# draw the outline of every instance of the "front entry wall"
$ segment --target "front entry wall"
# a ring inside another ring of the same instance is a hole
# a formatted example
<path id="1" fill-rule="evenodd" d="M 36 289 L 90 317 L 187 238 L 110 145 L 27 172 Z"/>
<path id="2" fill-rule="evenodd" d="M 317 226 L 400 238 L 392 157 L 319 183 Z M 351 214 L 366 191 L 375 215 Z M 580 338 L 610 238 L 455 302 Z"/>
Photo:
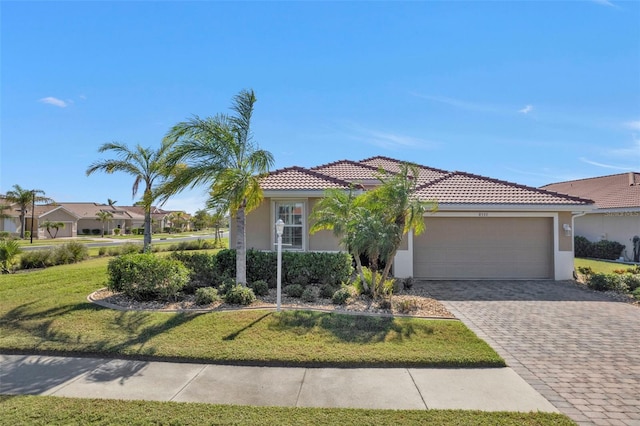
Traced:
<path id="1" fill-rule="evenodd" d="M 549 217 L 426 217 L 426 231 L 413 239 L 414 247 L 413 265 L 415 277 L 430 279 L 551 279 L 554 274 L 553 251 L 553 218 Z"/>

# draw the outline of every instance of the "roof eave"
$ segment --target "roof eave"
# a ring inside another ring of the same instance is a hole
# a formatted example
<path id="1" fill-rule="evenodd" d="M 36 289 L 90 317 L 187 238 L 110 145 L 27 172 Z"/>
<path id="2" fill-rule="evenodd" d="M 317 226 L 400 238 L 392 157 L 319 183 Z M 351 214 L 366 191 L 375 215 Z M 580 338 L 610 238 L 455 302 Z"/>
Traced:
<path id="1" fill-rule="evenodd" d="M 559 204 L 487 204 L 479 203 L 475 204 L 469 203 L 444 203 L 438 202 L 438 211 L 516 211 L 520 212 L 527 211 L 551 211 L 555 212 L 559 211 L 582 212 L 590 212 L 596 207 L 593 205 Z"/>

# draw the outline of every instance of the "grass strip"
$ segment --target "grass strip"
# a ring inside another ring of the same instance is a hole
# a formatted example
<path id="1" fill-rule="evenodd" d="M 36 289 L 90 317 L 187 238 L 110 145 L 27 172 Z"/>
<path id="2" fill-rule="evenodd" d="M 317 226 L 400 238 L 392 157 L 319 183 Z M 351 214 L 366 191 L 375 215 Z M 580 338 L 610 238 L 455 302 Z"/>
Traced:
<path id="1" fill-rule="evenodd" d="M 0 425 L 18 425 L 22 424 L 37 425 L 120 425 L 124 424 L 137 425 L 297 425 L 305 424 L 314 425 L 490 425 L 516 426 L 553 425 L 575 425 L 569 418 L 561 414 L 545 413 L 486 412 L 459 410 L 387 410 L 279 407 L 258 407 L 167 402 L 106 400 L 32 396 L 0 396 Z"/>

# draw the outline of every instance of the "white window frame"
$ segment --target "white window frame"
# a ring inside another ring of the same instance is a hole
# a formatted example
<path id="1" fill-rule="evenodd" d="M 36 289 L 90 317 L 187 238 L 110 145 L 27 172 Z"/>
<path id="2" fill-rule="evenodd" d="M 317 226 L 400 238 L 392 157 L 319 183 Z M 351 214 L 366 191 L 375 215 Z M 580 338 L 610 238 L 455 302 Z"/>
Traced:
<path id="1" fill-rule="evenodd" d="M 295 198 L 297 199 L 272 199 L 271 206 L 271 226 L 272 230 L 271 234 L 272 246 L 275 251 L 277 242 L 277 238 L 275 230 L 275 223 L 278 219 L 277 210 L 278 206 L 284 204 L 289 204 L 300 203 L 302 206 L 302 211 L 301 215 L 302 219 L 301 229 L 302 237 L 302 242 L 301 247 L 294 248 L 283 244 L 283 250 L 292 251 L 307 251 L 307 246 L 308 242 L 307 237 L 307 223 L 308 219 L 307 216 L 308 206 L 307 199 Z"/>

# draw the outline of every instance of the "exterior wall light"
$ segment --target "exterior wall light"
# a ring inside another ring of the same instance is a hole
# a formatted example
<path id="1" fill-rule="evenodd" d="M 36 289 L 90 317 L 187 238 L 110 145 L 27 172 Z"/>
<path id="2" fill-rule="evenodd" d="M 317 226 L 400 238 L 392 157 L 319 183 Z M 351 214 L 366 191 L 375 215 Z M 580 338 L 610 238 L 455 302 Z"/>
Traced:
<path id="1" fill-rule="evenodd" d="M 563 224 L 563 228 L 564 230 L 565 236 L 571 236 L 572 234 L 572 229 L 570 225 L 568 224 Z"/>

